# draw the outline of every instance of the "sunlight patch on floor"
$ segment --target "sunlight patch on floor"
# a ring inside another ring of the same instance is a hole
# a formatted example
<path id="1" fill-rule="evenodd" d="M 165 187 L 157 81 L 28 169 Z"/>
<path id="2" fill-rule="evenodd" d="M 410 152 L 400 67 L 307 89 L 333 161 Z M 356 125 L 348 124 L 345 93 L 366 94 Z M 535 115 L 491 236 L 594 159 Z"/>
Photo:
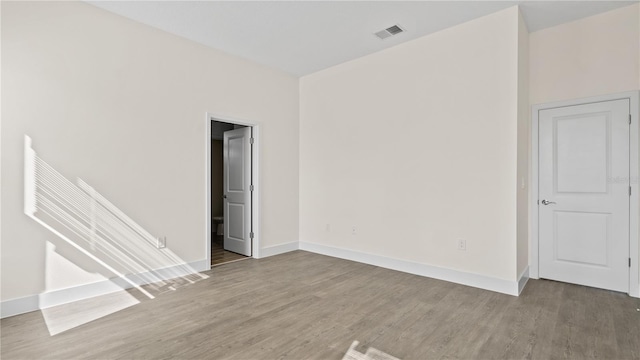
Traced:
<path id="1" fill-rule="evenodd" d="M 358 347 L 359 343 L 358 341 L 354 341 L 351 345 L 348 350 L 343 357 L 342 360 L 400 360 L 400 359 L 376 349 L 370 346 L 364 353 L 362 353 L 355 349 Z"/>
<path id="2" fill-rule="evenodd" d="M 130 307 L 139 303 L 137 299 L 126 291 L 122 290 L 113 293 L 61 305 L 55 306 L 41 310 L 44 319 L 47 325 L 48 330 L 51 336 L 59 334 L 68 330 L 98 319 Z"/>

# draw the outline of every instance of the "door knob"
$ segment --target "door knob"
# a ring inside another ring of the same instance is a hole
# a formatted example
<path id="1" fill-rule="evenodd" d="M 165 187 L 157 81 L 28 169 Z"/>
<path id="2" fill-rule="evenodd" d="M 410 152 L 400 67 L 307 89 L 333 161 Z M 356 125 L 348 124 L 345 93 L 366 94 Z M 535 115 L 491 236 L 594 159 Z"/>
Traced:
<path id="1" fill-rule="evenodd" d="M 223 194 L 223 198 L 226 199 L 227 197 L 226 193 L 224 196 Z"/>
<path id="2" fill-rule="evenodd" d="M 554 202 L 546 200 L 542 200 L 541 203 L 544 205 L 556 204 L 556 202 Z"/>

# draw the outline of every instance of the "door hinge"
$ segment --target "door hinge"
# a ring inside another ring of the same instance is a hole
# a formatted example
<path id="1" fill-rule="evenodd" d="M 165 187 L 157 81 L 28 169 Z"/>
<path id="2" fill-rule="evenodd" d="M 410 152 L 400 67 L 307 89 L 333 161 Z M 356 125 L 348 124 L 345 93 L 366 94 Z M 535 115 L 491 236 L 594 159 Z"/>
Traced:
<path id="1" fill-rule="evenodd" d="M 254 142 L 254 138 L 251 137 L 250 140 L 250 144 L 253 144 Z"/>
<path id="2" fill-rule="evenodd" d="M 629 196 L 633 195 L 632 194 L 632 188 L 633 187 L 629 186 Z"/>
<path id="3" fill-rule="evenodd" d="M 632 120 L 631 115 L 631 114 L 629 114 L 629 124 L 631 124 L 631 118 Z"/>
<path id="4" fill-rule="evenodd" d="M 250 186 L 250 191 L 253 192 L 254 191 L 254 187 L 252 183 Z"/>
<path id="5" fill-rule="evenodd" d="M 628 261 L 628 266 L 631 267 L 631 258 L 629 258 Z"/>
<path id="6" fill-rule="evenodd" d="M 252 232 L 250 232 L 249 236 L 252 240 L 254 237 L 254 233 Z"/>

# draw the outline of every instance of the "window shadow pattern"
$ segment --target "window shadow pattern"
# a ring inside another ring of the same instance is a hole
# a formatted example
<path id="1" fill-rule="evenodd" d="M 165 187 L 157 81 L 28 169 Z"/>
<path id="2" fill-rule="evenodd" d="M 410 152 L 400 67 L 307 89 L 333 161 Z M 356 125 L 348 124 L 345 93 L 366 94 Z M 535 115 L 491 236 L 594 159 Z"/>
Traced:
<path id="1" fill-rule="evenodd" d="M 79 179 L 74 184 L 37 155 L 32 146 L 32 140 L 25 134 L 24 157 L 24 211 L 26 215 L 61 239 L 67 244 L 87 257 L 107 274 L 109 279 L 123 289 L 136 289 L 145 298 L 152 299 L 164 292 L 173 291 L 209 277 L 200 273 L 180 258 L 171 250 L 83 180 Z"/>

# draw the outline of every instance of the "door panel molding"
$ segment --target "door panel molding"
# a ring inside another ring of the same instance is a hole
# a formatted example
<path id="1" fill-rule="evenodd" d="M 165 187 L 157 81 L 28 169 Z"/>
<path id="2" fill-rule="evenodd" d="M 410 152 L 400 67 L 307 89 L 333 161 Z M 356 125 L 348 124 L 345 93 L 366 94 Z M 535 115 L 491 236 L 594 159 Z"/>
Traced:
<path id="1" fill-rule="evenodd" d="M 529 254 L 530 270 L 530 277 L 535 279 L 539 278 L 539 218 L 538 214 L 539 186 L 538 178 L 539 170 L 539 119 L 540 111 L 572 106 L 628 99 L 630 108 L 631 120 L 629 146 L 630 151 L 629 164 L 631 193 L 629 214 L 630 218 L 630 228 L 629 251 L 631 262 L 629 274 L 629 296 L 640 297 L 639 271 L 640 253 L 638 241 L 639 237 L 640 207 L 640 174 L 639 170 L 640 166 L 639 142 L 640 136 L 639 118 L 640 112 L 640 91 L 635 91 L 627 92 L 593 97 L 541 104 L 532 105 L 531 122 L 531 151 L 530 155 L 531 167 L 529 183 L 530 183 L 530 209 L 529 213 L 530 229 L 530 250 Z"/>
<path id="2" fill-rule="evenodd" d="M 261 258 L 260 249 L 261 236 L 260 217 L 260 197 L 261 185 L 259 179 L 261 159 L 261 123 L 256 121 L 249 121 L 244 119 L 240 119 L 221 114 L 206 112 L 204 124 L 205 128 L 204 134 L 205 154 L 205 188 L 206 194 L 204 203 L 205 209 L 205 222 L 206 226 L 205 243 L 206 261 L 210 270 L 211 256 L 211 121 L 217 121 L 240 125 L 248 126 L 252 128 L 253 145 L 252 168 L 252 178 L 253 190 L 251 214 L 252 230 L 254 236 L 252 242 L 252 258 Z"/>
<path id="3" fill-rule="evenodd" d="M 223 201 L 224 225 L 224 249 L 247 256 L 251 256 L 252 249 L 251 232 L 251 171 L 251 156 L 252 150 L 251 139 L 252 127 L 242 127 L 232 130 L 225 131 L 223 135 L 223 189 L 224 197 Z"/>

